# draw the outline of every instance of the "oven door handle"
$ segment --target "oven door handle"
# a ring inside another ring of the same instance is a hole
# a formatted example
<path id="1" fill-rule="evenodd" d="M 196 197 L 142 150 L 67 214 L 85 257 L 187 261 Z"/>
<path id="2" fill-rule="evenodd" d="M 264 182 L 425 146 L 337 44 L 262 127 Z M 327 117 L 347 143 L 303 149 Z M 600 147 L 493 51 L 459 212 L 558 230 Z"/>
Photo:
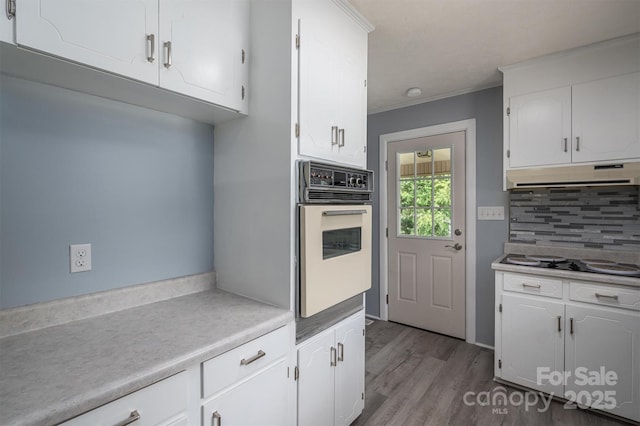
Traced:
<path id="1" fill-rule="evenodd" d="M 368 210 L 362 209 L 360 210 L 341 210 L 323 211 L 322 214 L 324 216 L 336 216 L 355 215 L 359 215 L 366 214 Z"/>

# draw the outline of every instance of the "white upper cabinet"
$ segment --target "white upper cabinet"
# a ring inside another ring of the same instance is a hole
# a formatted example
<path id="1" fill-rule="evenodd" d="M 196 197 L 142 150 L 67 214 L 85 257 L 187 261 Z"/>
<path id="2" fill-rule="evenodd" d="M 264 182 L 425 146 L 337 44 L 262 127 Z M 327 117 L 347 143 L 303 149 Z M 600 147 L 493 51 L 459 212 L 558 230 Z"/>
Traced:
<path id="1" fill-rule="evenodd" d="M 18 45 L 146 83 L 200 100 L 245 113 L 248 109 L 248 63 L 249 0 L 123 0 L 116 3 L 106 0 L 27 0 L 20 3 L 16 27 Z"/>
<path id="2" fill-rule="evenodd" d="M 512 97 L 510 101 L 510 124 L 509 128 L 511 145 L 509 163 L 510 167 L 516 167 L 535 166 L 571 163 L 571 151 L 569 145 L 571 141 L 571 87 L 565 87 L 561 88 Z"/>
<path id="3" fill-rule="evenodd" d="M 640 99 L 640 73 L 629 74 L 576 85 L 572 86 L 572 133 L 573 141 L 572 162 L 584 162 L 640 158 L 640 135 L 639 131 L 640 115 L 639 103 Z"/>
<path id="4" fill-rule="evenodd" d="M 640 62 L 637 58 L 640 53 L 640 35 L 629 36 L 500 68 L 504 75 L 504 168 L 506 169 L 622 161 L 640 161 Z"/>
<path id="5" fill-rule="evenodd" d="M 297 2 L 296 7 L 299 29 L 299 45 L 298 49 L 299 71 L 298 91 L 299 155 L 306 156 L 366 168 L 367 39 L 369 30 L 335 1 L 327 1 Z"/>
<path id="6" fill-rule="evenodd" d="M 16 27 L 17 44 L 56 56 L 155 85 L 158 85 L 158 69 L 153 57 L 157 58 L 158 46 L 158 0 L 126 0 L 115 3 L 108 0 L 29 0 L 20 2 Z"/>
<path id="7" fill-rule="evenodd" d="M 247 48 L 243 43 L 247 42 L 249 5 L 248 0 L 226 0 L 204 1 L 160 0 L 160 46 L 161 52 L 160 87 L 240 111 L 247 111 L 246 90 Z"/>

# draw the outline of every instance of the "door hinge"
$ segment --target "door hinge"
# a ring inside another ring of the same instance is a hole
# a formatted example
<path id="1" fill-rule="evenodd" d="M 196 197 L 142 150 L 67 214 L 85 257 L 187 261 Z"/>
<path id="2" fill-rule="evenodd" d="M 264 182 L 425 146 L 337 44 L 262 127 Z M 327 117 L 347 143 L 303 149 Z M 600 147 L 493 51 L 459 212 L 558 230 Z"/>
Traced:
<path id="1" fill-rule="evenodd" d="M 385 160 L 385 170 L 388 170 L 388 160 Z"/>
<path id="2" fill-rule="evenodd" d="M 510 150 L 507 150 L 507 158 L 510 158 Z"/>
<path id="3" fill-rule="evenodd" d="M 502 361 L 500 360 L 498 360 L 498 366 L 501 370 L 502 366 Z"/>
<path id="4" fill-rule="evenodd" d="M 365 336 L 365 329 L 362 330 L 362 335 Z"/>
<path id="5" fill-rule="evenodd" d="M 300 46 L 300 38 L 299 34 L 296 34 L 295 39 L 295 44 L 297 50 Z"/>
<path id="6" fill-rule="evenodd" d="M 6 0 L 6 14 L 8 19 L 11 20 L 16 14 L 16 0 Z"/>
<path id="7" fill-rule="evenodd" d="M 510 107 L 507 107 L 506 114 L 507 112 L 507 116 L 510 116 Z"/>
<path id="8" fill-rule="evenodd" d="M 502 309 L 502 304 L 499 304 L 499 309 L 498 309 L 501 314 L 503 310 Z"/>
<path id="9" fill-rule="evenodd" d="M 364 83 L 364 87 L 367 87 L 367 81 L 365 78 Z"/>
<path id="10" fill-rule="evenodd" d="M 386 237 L 387 239 L 389 235 L 388 228 L 389 227 L 385 228 L 385 231 Z"/>
<path id="11" fill-rule="evenodd" d="M 244 64 L 245 62 L 246 53 L 244 49 L 242 49 L 241 52 L 241 63 Z"/>
<path id="12" fill-rule="evenodd" d="M 297 365 L 294 369 L 294 380 L 296 380 L 296 382 L 299 378 L 299 369 Z"/>
<path id="13" fill-rule="evenodd" d="M 300 134 L 300 127 L 298 123 L 296 123 L 295 126 L 295 137 L 298 138 Z"/>
<path id="14" fill-rule="evenodd" d="M 243 101 L 245 98 L 245 87 L 246 86 L 242 85 L 241 92 L 241 97 Z"/>
<path id="15" fill-rule="evenodd" d="M 386 298 L 386 304 L 389 304 L 389 296 L 387 293 Z"/>
<path id="16" fill-rule="evenodd" d="M 290 367 L 287 367 L 287 378 L 291 377 L 290 376 Z"/>
<path id="17" fill-rule="evenodd" d="M 363 149 L 366 154 L 367 150 L 367 148 L 366 144 L 363 148 Z"/>
<path id="18" fill-rule="evenodd" d="M 362 399 L 364 402 L 364 393 L 362 393 Z"/>

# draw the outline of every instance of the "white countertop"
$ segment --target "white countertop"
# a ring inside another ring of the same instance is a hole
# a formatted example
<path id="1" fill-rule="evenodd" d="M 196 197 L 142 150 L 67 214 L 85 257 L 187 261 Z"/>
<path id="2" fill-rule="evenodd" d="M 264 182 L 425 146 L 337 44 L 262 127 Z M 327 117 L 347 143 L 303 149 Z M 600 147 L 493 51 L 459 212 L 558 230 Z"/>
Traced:
<path id="1" fill-rule="evenodd" d="M 294 321 L 293 312 L 267 305 L 219 290 L 210 290 L 11 336 L 0 339 L 0 425 L 27 425 L 56 424 L 144 387 Z"/>
<path id="2" fill-rule="evenodd" d="M 505 254 L 495 260 L 491 265 L 492 269 L 500 271 L 521 273 L 552 277 L 569 280 L 576 280 L 593 282 L 629 286 L 636 287 L 640 287 L 640 278 L 636 277 L 610 275 L 606 274 L 586 272 L 569 271 L 550 268 L 526 266 L 511 264 L 499 263 L 509 254 Z"/>

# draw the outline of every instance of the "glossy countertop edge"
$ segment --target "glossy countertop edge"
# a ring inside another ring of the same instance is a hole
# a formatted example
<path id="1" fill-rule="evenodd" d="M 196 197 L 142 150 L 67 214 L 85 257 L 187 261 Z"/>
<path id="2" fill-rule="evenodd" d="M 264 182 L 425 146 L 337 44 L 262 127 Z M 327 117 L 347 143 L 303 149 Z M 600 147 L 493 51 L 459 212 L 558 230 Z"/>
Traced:
<path id="1" fill-rule="evenodd" d="M 548 268 L 540 268 L 511 264 L 507 264 L 499 263 L 509 254 L 504 254 L 493 262 L 491 266 L 493 270 L 499 271 L 519 273 L 559 278 L 564 279 L 594 282 L 606 284 L 630 286 L 640 288 L 640 278 L 636 277 L 620 276 L 611 275 L 587 272 L 567 271 Z"/>
<path id="2" fill-rule="evenodd" d="M 166 378 L 288 324 L 293 324 L 295 318 L 291 312 L 216 289 L 158 302 L 0 339 L 0 425 L 50 425 L 65 421 Z M 134 325 L 136 329 L 126 327 L 122 330 L 121 325 Z M 152 336 L 150 341 L 144 342 L 144 336 Z M 166 348 L 174 349 L 164 356 Z M 74 366 L 64 371 L 65 366 Z"/>

